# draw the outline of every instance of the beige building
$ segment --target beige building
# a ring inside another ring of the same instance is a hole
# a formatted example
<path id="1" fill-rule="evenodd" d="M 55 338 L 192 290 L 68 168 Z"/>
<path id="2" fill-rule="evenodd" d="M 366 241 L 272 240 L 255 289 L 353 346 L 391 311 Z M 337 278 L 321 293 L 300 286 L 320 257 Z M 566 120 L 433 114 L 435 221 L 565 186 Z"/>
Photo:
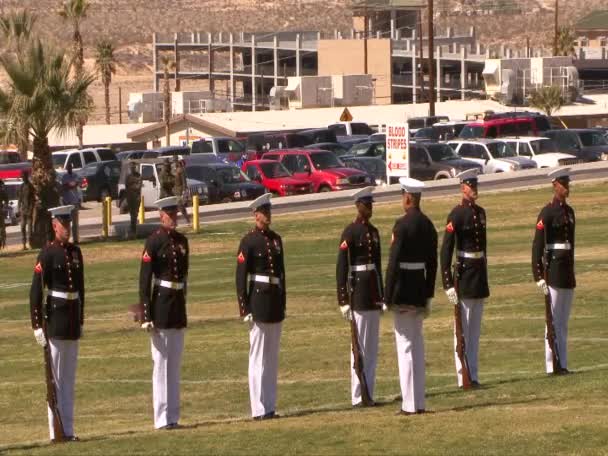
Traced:
<path id="1" fill-rule="evenodd" d="M 608 46 L 608 11 L 597 10 L 582 18 L 575 26 L 575 35 L 577 38 L 576 47 L 582 47 L 599 48 Z"/>

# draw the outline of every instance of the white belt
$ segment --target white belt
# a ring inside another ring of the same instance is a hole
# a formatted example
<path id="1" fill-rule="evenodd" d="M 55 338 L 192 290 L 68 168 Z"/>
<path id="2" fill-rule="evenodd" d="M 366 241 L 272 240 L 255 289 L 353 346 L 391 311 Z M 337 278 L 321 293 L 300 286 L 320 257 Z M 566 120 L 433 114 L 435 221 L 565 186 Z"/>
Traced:
<path id="1" fill-rule="evenodd" d="M 570 250 L 572 249 L 572 245 L 568 242 L 564 243 L 559 243 L 547 244 L 546 246 L 546 250 Z"/>
<path id="2" fill-rule="evenodd" d="M 473 252 L 466 252 L 458 250 L 457 252 L 457 256 L 462 258 L 473 259 L 479 259 L 484 258 L 485 255 L 483 251 Z"/>
<path id="3" fill-rule="evenodd" d="M 157 285 L 161 287 L 168 288 L 176 290 L 180 290 L 184 289 L 185 282 L 174 282 L 156 279 L 154 281 L 155 285 Z"/>
<path id="4" fill-rule="evenodd" d="M 356 272 L 371 271 L 376 269 L 376 268 L 375 264 L 365 264 L 361 265 L 354 265 L 350 266 L 350 271 L 352 272 Z"/>
<path id="5" fill-rule="evenodd" d="M 59 291 L 51 290 L 47 293 L 51 296 L 56 298 L 60 298 L 66 300 L 75 300 L 79 299 L 79 293 L 77 292 L 63 292 Z"/>
<path id="6" fill-rule="evenodd" d="M 400 269 L 407 270 L 424 270 L 425 268 L 425 263 L 419 262 L 400 262 L 399 265 Z"/>
<path id="7" fill-rule="evenodd" d="M 279 285 L 281 280 L 277 277 L 265 275 L 260 275 L 252 274 L 254 275 L 250 275 L 250 280 L 253 281 L 263 283 L 267 283 L 275 285 Z"/>

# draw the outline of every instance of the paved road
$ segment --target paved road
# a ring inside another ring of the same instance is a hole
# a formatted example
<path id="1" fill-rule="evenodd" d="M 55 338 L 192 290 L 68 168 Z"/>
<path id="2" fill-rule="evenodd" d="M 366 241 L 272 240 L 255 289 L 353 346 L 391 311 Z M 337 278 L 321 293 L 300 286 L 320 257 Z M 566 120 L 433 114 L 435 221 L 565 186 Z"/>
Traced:
<path id="1" fill-rule="evenodd" d="M 350 206 L 352 202 L 349 191 L 277 198 L 273 203 L 273 214 L 284 214 L 312 210 L 330 209 Z M 549 185 L 545 169 L 524 171 L 480 176 L 480 192 L 519 189 L 539 185 Z M 226 204 L 218 204 L 200 207 L 201 224 L 215 223 L 250 218 L 251 212 L 246 201 Z M 98 237 L 101 232 L 101 208 L 99 203 L 84 203 L 88 209 L 81 212 L 80 234 L 82 239 Z M 600 179 L 608 179 L 608 162 L 597 162 L 572 166 L 573 182 L 579 182 Z M 426 198 L 458 194 L 459 186 L 456 178 L 446 180 L 427 182 Z M 397 201 L 401 193 L 398 184 L 386 187 L 378 188 L 374 194 L 378 203 Z M 7 227 L 7 245 L 21 245 L 21 236 L 18 227 Z M 113 223 L 121 225 L 128 223 L 129 215 L 118 215 L 116 208 L 113 208 Z M 153 223 L 158 221 L 158 213 L 149 211 L 146 215 L 146 222 Z"/>

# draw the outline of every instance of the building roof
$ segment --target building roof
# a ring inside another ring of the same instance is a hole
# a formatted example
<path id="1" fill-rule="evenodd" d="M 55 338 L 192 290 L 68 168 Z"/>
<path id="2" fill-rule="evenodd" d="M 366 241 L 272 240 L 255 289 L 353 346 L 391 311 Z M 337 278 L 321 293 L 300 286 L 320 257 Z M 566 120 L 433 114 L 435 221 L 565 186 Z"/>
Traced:
<path id="1" fill-rule="evenodd" d="M 608 10 L 595 10 L 588 15 L 584 17 L 577 22 L 574 29 L 578 31 L 583 30 L 608 30 Z"/>
<path id="2" fill-rule="evenodd" d="M 195 126 L 213 136 L 235 136 L 235 132 L 218 124 L 211 123 L 199 116 L 188 114 L 184 114 L 173 118 L 170 122 L 170 129 L 175 127 L 179 128 L 179 124 L 189 124 Z M 148 124 L 144 127 L 130 131 L 126 136 L 133 141 L 141 141 L 156 136 L 160 137 L 164 136 L 165 122 L 161 121 L 156 123 Z"/>
<path id="3" fill-rule="evenodd" d="M 427 7 L 427 0 L 353 0 L 352 9 L 359 11 L 364 10 L 365 8 L 374 10 L 409 9 L 419 9 Z"/>
<path id="4" fill-rule="evenodd" d="M 104 124 L 85 125 L 83 131 L 83 143 L 86 145 L 107 145 L 127 142 L 131 142 L 127 137 L 128 133 L 134 130 L 139 129 L 150 124 L 124 123 L 126 124 L 112 124 L 108 125 Z M 79 145 L 75 130 L 70 131 L 65 134 L 60 135 L 56 130 L 52 130 L 49 136 L 49 147 L 71 147 L 75 148 Z"/>

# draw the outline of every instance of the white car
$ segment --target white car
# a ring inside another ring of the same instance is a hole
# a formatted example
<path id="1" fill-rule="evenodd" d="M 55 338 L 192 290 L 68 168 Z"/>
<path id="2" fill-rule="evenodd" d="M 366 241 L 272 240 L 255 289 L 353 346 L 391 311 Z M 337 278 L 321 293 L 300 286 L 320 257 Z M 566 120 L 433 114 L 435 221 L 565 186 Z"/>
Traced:
<path id="1" fill-rule="evenodd" d="M 517 156 L 516 152 L 505 141 L 494 139 L 479 139 L 475 140 L 462 140 L 447 142 L 461 158 L 473 161 L 481 165 L 485 174 L 514 171 L 524 169 L 532 169 L 537 168 L 536 162 L 528 158 Z"/>
<path id="2" fill-rule="evenodd" d="M 520 137 L 518 138 L 505 138 L 504 141 L 509 144 L 516 152 L 520 156 L 529 158 L 535 161 L 539 168 L 547 168 L 581 163 L 584 161 L 570 154 L 559 152 L 558 146 L 552 139 L 544 137 Z"/>
<path id="3" fill-rule="evenodd" d="M 68 164 L 72 164 L 73 170 L 78 170 L 90 163 L 111 160 L 116 160 L 116 156 L 112 150 L 108 148 L 88 148 L 86 149 L 77 149 L 57 151 L 52 153 L 52 157 L 53 165 L 56 171 L 61 171 L 65 170 Z"/>

